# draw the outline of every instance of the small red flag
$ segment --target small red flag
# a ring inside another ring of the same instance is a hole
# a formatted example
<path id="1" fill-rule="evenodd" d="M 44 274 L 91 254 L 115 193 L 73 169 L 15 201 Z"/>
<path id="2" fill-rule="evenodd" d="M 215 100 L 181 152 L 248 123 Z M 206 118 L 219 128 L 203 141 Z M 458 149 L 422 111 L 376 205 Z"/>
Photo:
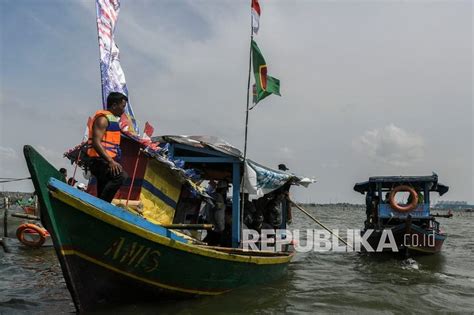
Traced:
<path id="1" fill-rule="evenodd" d="M 261 11 L 260 6 L 258 0 L 252 0 L 252 9 L 254 9 L 258 15 L 259 16 L 261 15 Z"/>
<path id="2" fill-rule="evenodd" d="M 260 4 L 259 6 L 258 0 L 252 0 L 251 8 L 252 22 L 252 29 L 254 34 L 257 34 L 259 29 L 259 21 L 261 13 Z"/>
<path id="3" fill-rule="evenodd" d="M 147 122 L 145 123 L 144 134 L 145 134 L 149 137 L 151 138 L 154 131 L 154 128 Z"/>

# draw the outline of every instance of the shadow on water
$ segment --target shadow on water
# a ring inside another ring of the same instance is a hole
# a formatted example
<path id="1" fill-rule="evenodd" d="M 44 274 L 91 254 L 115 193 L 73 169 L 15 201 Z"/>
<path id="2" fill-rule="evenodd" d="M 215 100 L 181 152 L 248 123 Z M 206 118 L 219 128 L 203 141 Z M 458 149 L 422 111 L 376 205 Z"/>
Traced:
<path id="1" fill-rule="evenodd" d="M 109 308 L 105 310 L 101 310 L 101 313 L 108 314 L 127 314 L 139 312 L 141 314 L 156 314 L 158 309 L 160 314 L 224 314 L 240 314 L 244 313 L 255 314 L 274 314 L 277 309 L 280 312 L 285 312 L 286 304 L 285 300 L 288 290 L 288 283 L 289 279 L 282 279 L 266 287 L 258 286 L 237 289 L 224 295 L 175 301 L 168 301 L 157 303 L 147 303 L 135 305 L 130 305 L 113 308 Z"/>

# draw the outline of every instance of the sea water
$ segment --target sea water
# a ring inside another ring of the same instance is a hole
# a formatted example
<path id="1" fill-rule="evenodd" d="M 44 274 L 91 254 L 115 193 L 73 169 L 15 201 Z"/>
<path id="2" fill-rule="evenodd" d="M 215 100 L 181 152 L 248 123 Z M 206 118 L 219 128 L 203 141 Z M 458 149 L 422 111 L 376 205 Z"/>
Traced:
<path id="1" fill-rule="evenodd" d="M 453 218 L 438 218 L 448 235 L 441 253 L 428 256 L 419 256 L 403 259 L 390 256 L 369 256 L 356 253 L 318 252 L 297 253 L 285 277 L 278 281 L 264 286 L 244 288 L 219 296 L 193 299 L 178 302 L 138 304 L 108 308 L 102 313 L 119 314 L 137 313 L 142 314 L 205 314 L 220 313 L 231 314 L 320 313 L 349 312 L 356 313 L 455 312 L 472 312 L 474 308 L 474 260 L 473 213 L 455 212 Z M 49 314 L 74 312 L 74 307 L 61 272 L 53 247 L 36 249 L 26 248 L 13 238 L 8 238 L 8 244 L 12 253 L 6 254 L 0 249 L 0 314 L 35 313 Z M 363 206 L 327 205 L 306 207 L 308 211 L 328 227 L 342 230 L 362 227 L 366 210 Z M 294 207 L 292 229 L 306 230 L 319 227 Z M 9 234 L 14 237 L 14 228 L 22 222 L 13 218 L 10 223 Z"/>

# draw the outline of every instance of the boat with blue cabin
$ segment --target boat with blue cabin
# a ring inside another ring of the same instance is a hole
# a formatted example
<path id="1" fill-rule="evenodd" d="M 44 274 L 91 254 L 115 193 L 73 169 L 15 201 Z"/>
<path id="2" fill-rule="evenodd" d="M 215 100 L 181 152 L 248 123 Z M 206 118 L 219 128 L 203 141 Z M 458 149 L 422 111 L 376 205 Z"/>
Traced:
<path id="1" fill-rule="evenodd" d="M 437 192 L 441 197 L 448 191 L 450 187 L 438 183 L 438 176 L 434 174 L 429 176 L 384 176 L 370 177 L 368 181 L 358 183 L 354 186 L 354 190 L 366 196 L 366 218 L 363 230 L 361 234 L 367 241 L 375 252 L 381 246 L 384 252 L 397 252 L 405 254 L 432 254 L 440 251 L 447 235 L 440 227 L 439 223 L 430 212 L 430 193 Z M 383 243 L 391 240 L 395 242 L 394 248 L 384 248 Z M 408 195 L 405 202 L 400 198 L 403 194 Z"/>

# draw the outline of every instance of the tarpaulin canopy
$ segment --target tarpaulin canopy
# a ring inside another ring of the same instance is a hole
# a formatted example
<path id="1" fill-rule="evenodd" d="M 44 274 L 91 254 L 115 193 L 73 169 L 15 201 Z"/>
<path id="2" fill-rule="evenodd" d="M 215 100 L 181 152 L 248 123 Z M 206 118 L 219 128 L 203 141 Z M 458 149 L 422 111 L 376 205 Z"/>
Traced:
<path id="1" fill-rule="evenodd" d="M 242 157 L 242 152 L 224 140 L 215 136 L 205 136 L 176 135 L 165 135 L 163 136 L 153 137 L 151 141 L 166 142 L 172 142 L 195 147 L 200 148 L 207 148 L 212 149 L 230 156 L 238 157 Z"/>
<path id="2" fill-rule="evenodd" d="M 296 185 L 301 185 L 306 187 L 316 180 L 305 177 L 298 176 L 287 172 L 270 168 L 262 165 L 249 159 L 245 159 L 244 191 L 253 195 L 261 196 L 282 187 L 288 183 Z M 239 158 L 242 163 L 244 162 L 242 152 L 224 140 L 213 136 L 194 136 L 172 135 L 154 137 L 152 141 L 168 142 L 177 143 L 190 146 L 197 148 L 204 148 L 217 151 L 226 155 Z"/>
<path id="3" fill-rule="evenodd" d="M 185 168 L 185 163 L 177 157 L 175 158 L 169 151 L 169 147 L 173 144 L 178 144 L 183 146 L 200 150 L 200 155 L 203 151 L 209 155 L 215 154 L 219 156 L 226 156 L 238 163 L 244 163 L 242 152 L 227 142 L 217 137 L 211 136 L 199 136 L 169 135 L 154 137 L 150 140 L 143 140 L 134 135 L 124 134 L 125 137 L 133 141 L 139 142 L 142 147 L 145 154 L 163 164 L 177 173 L 183 182 L 187 182 L 192 188 L 201 195 L 206 196 L 204 188 L 199 186 L 195 177 L 197 172 L 193 172 L 193 169 Z M 248 159 L 245 160 L 244 185 L 244 191 L 254 195 L 261 196 L 282 187 L 286 184 L 299 185 L 306 187 L 316 180 L 279 170 L 275 170 Z M 80 151 L 80 145 L 64 154 L 73 162 L 78 161 L 77 155 Z"/>

